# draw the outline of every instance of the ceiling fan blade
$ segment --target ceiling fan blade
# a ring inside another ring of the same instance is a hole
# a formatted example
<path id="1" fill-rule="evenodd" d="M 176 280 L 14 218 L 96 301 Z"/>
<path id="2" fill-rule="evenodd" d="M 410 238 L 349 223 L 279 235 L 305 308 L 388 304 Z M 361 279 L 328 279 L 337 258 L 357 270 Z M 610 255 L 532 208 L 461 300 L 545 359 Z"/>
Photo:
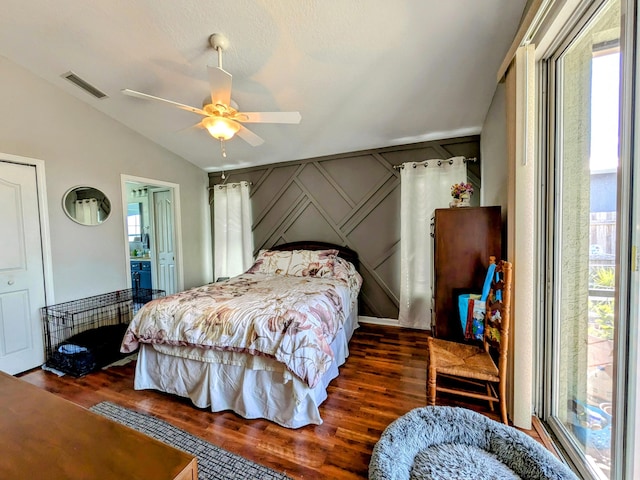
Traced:
<path id="1" fill-rule="evenodd" d="M 202 115 L 208 116 L 209 114 L 203 110 L 198 108 L 176 102 L 162 98 L 143 93 L 128 89 L 124 89 L 120 91 L 126 95 L 134 97 L 139 98 L 157 101 L 164 102 L 179 108 L 183 110 Z"/>
<path id="2" fill-rule="evenodd" d="M 195 124 L 187 126 L 179 130 L 177 130 L 177 133 L 181 133 L 193 130 L 195 130 L 206 129 L 201 120 L 201 122 Z"/>
<path id="3" fill-rule="evenodd" d="M 298 112 L 239 112 L 234 118 L 235 120 L 246 123 L 270 123 L 293 124 L 299 124 L 301 120 L 301 114 Z"/>
<path id="4" fill-rule="evenodd" d="M 219 67 L 208 66 L 209 77 L 211 92 L 211 100 L 213 105 L 219 104 L 229 106 L 231 101 L 231 97 L 232 75 Z"/>
<path id="5" fill-rule="evenodd" d="M 240 128 L 236 134 L 252 146 L 258 146 L 264 143 L 264 140 L 260 137 L 239 123 Z"/>

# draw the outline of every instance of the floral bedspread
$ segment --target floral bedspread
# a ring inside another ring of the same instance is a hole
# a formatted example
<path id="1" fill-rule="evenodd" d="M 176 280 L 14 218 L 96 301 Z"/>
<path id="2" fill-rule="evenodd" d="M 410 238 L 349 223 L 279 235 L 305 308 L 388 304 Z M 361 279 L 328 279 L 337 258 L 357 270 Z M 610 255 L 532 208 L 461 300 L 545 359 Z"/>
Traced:
<path id="1" fill-rule="evenodd" d="M 142 307 L 130 323 L 120 350 L 125 353 L 135 351 L 143 343 L 198 347 L 206 349 L 241 352 L 273 358 L 285 365 L 287 369 L 313 388 L 331 364 L 333 355 L 330 345 L 349 314 L 357 292 L 353 292 L 346 280 L 335 278 L 304 277 L 245 273 L 224 282 L 210 284 L 151 301 Z"/>

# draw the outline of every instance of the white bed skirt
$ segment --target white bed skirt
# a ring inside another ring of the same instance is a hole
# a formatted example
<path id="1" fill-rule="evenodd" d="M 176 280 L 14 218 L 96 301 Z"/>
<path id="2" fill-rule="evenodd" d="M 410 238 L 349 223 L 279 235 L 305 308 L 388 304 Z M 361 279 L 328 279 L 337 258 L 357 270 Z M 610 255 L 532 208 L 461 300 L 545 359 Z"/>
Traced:
<path id="1" fill-rule="evenodd" d="M 344 327 L 338 333 L 331 346 L 335 360 L 315 388 L 310 388 L 296 377 L 278 367 L 273 370 L 254 370 L 236 365 L 209 363 L 157 352 L 152 345 L 141 344 L 137 361 L 134 385 L 135 390 L 152 389 L 188 398 L 199 408 L 210 408 L 214 412 L 231 410 L 247 419 L 266 418 L 288 428 L 297 428 L 310 424 L 322 424 L 318 408 L 327 397 L 327 385 L 339 375 L 338 367 L 343 365 L 349 354 L 348 343 L 358 325 L 357 309 L 351 314 Z M 264 359 L 268 362 L 276 360 Z"/>

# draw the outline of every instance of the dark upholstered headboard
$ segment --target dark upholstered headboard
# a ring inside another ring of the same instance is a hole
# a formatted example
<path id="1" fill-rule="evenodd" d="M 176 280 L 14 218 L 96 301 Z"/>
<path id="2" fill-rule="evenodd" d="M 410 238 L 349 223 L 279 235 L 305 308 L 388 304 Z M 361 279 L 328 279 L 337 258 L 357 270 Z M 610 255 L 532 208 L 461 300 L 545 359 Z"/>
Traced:
<path id="1" fill-rule="evenodd" d="M 296 250 L 320 250 L 333 249 L 338 250 L 338 256 L 352 263 L 359 272 L 359 260 L 357 252 L 347 247 L 326 242 L 316 241 L 297 241 L 294 242 L 282 244 L 271 247 L 271 250 L 285 251 Z"/>

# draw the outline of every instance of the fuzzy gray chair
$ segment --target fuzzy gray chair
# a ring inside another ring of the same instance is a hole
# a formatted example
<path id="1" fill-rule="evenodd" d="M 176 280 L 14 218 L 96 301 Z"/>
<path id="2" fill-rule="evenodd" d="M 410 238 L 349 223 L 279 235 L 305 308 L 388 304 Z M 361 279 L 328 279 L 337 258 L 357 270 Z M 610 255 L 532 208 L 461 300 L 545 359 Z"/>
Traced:
<path id="1" fill-rule="evenodd" d="M 504 425 L 476 412 L 458 407 L 429 406 L 414 409 L 390 424 L 385 430 L 374 448 L 369 467 L 369 480 L 487 480 L 491 479 L 558 480 L 578 480 L 577 476 L 564 464 L 535 440 L 517 429 Z"/>

